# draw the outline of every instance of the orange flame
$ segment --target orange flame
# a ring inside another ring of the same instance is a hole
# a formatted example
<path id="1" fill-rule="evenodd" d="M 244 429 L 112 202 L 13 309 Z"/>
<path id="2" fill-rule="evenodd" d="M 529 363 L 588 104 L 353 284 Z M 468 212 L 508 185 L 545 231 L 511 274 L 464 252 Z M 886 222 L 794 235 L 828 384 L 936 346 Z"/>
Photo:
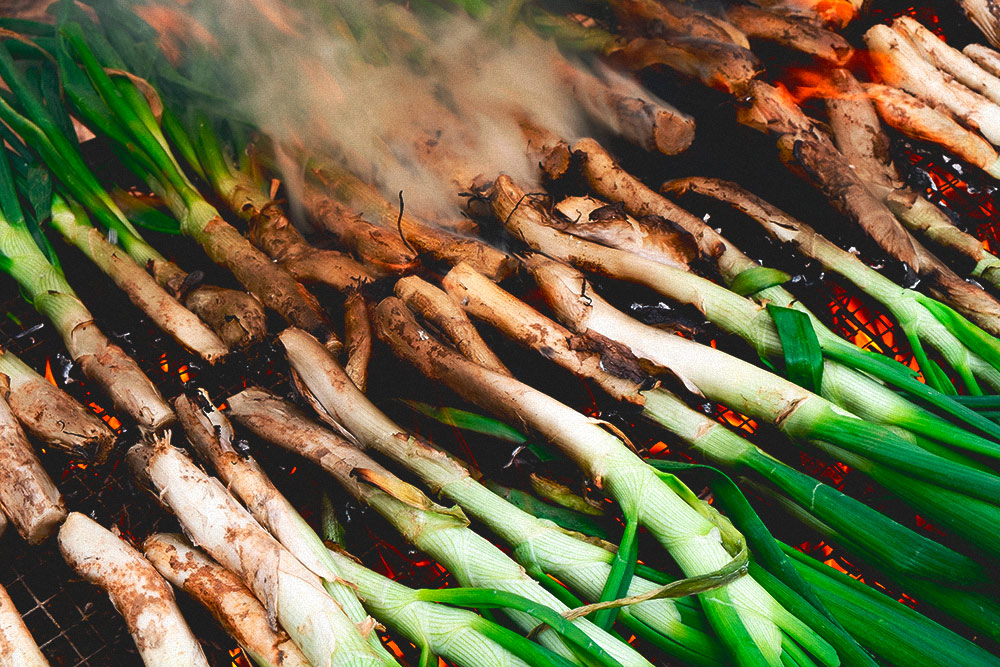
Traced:
<path id="1" fill-rule="evenodd" d="M 55 378 L 54 377 L 51 365 L 51 360 L 48 356 L 46 359 L 44 376 L 47 381 L 56 386 L 58 386 Z"/>

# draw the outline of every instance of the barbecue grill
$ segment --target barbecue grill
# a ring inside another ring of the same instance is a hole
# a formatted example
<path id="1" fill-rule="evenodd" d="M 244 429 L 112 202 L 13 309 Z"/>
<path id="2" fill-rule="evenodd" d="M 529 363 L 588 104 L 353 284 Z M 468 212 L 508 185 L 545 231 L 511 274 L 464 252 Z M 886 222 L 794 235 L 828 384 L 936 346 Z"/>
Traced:
<path id="1" fill-rule="evenodd" d="M 5 314 L 0 320 L 0 343 L 90 408 L 121 435 L 121 443 L 105 465 L 95 466 L 53 450 L 41 450 L 43 463 L 64 494 L 69 508 L 89 515 L 136 545 L 151 531 L 178 530 L 177 522 L 131 484 L 121 456 L 138 434 L 125 430 L 102 396 L 93 392 L 66 356 L 56 333 L 19 295 L 12 280 L 0 280 L 0 298 Z M 62 559 L 53 540 L 31 548 L 10 528 L 0 540 L 0 582 L 8 591 L 40 647 L 52 663 L 69 666 L 141 664 L 124 624 L 100 589 L 79 580 Z M 64 260 L 74 281 L 97 286 L 87 292 L 104 296 L 86 301 L 107 333 L 134 358 L 167 398 L 197 386 L 206 389 L 216 403 L 251 383 L 295 399 L 282 355 L 265 345 L 216 369 L 203 365 L 158 331 L 76 251 L 66 251 Z M 374 513 L 349 501 L 317 470 L 294 455 L 250 441 L 253 454 L 307 519 L 317 517 L 321 493 L 331 493 L 348 524 L 348 546 L 368 567 L 416 587 L 446 587 L 451 579 L 442 567 L 402 542 Z M 730 108 L 723 108 L 709 90 L 692 94 L 710 117 L 729 118 L 704 125 L 690 151 L 679 156 L 651 158 L 610 142 L 628 168 L 651 182 L 698 173 L 721 176 L 714 146 L 724 138 L 711 135 L 715 126 L 741 133 L 740 147 L 727 139 L 732 162 L 726 168 L 739 171 L 743 185 L 780 205 L 792 192 L 808 201 L 818 201 L 808 186 L 783 173 L 764 176 L 741 168 L 770 140 L 736 128 Z M 1000 223 L 994 186 L 983 175 L 934 149 L 894 136 L 895 160 L 910 184 L 949 211 L 960 226 L 979 237 L 990 251 L 1000 252 Z M 827 314 L 827 324 L 859 345 L 911 364 L 912 355 L 903 336 L 897 335 L 892 321 L 857 295 L 855 290 L 818 273 L 795 278 L 809 283 L 810 290 L 798 290 L 817 314 Z M 905 13 L 914 16 L 959 47 L 978 35 L 956 8 L 875 1 L 869 15 L 848 30 L 855 37 L 870 25 Z M 842 466 L 795 453 L 784 459 L 839 488 L 860 486 L 861 496 L 909 526 L 933 532 L 937 529 Z M 819 538 L 766 516 L 781 514 L 764 499 L 750 497 L 779 536 L 835 567 L 872 583 L 879 575 L 845 558 Z M 459 432 L 438 427 L 433 433 L 437 442 L 501 478 L 505 468 L 532 465 L 523 453 L 472 446 Z M 206 612 L 177 593 L 183 613 L 203 643 L 212 664 L 249 665 L 233 642 L 219 630 Z M 373 373 L 372 392 L 381 406 L 395 395 L 410 395 L 424 382 L 408 369 L 397 368 L 384 350 Z M 641 434 L 644 430 L 575 381 L 555 392 L 590 413 L 601 415 Z M 755 422 L 722 406 L 706 406 L 717 419 L 736 427 L 749 438 L 762 437 Z M 629 296 L 633 313 L 648 319 L 680 317 L 678 313 L 664 315 L 655 300 L 643 300 L 642 292 Z M 645 83 L 668 99 L 682 99 L 669 93 L 685 85 L 669 77 L 651 74 Z M 656 456 L 683 456 L 671 443 L 634 438 Z M 762 49 L 771 78 L 781 78 L 782 62 Z M 399 655 L 412 659 L 416 654 L 407 642 L 385 638 Z M 444 388 L 426 387 L 425 396 L 456 401 Z M 881 262 L 879 253 L 864 245 L 859 251 L 872 265 Z M 496 345 L 516 358 L 521 353 L 498 339 Z M 771 250 L 759 244 L 740 244 L 748 250 L 759 246 L 762 259 Z M 402 377 L 394 387 L 377 386 L 388 377 Z M 901 591 L 887 591 L 898 599 L 917 605 Z M 697 215 L 727 215 L 718 211 L 690 209 Z M 700 330 L 693 335 L 711 338 L 715 332 Z M 413 418 L 403 424 L 430 428 Z M 221 285 L 227 278 L 207 269 Z"/>

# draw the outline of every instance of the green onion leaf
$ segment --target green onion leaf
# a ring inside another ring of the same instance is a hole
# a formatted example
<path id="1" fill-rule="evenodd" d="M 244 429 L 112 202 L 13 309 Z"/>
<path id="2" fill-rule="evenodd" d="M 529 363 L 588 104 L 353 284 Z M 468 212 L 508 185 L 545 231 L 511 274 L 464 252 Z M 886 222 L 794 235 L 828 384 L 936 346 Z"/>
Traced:
<path id="1" fill-rule="evenodd" d="M 730 284 L 729 289 L 742 296 L 750 296 L 762 290 L 788 282 L 792 277 L 788 274 L 779 270 L 767 267 L 760 266 L 748 269 L 737 275 Z"/>
<path id="2" fill-rule="evenodd" d="M 589 659 L 604 667 L 620 667 L 618 662 L 580 629 L 551 608 L 518 595 L 501 590 L 476 588 L 451 588 L 447 589 L 422 589 L 417 591 L 417 599 L 474 608 L 504 608 L 523 612 L 535 618 L 548 626 L 571 644 Z"/>
<path id="3" fill-rule="evenodd" d="M 918 301 L 940 322 L 971 350 L 982 357 L 995 368 L 1000 369 L 1000 341 L 978 327 L 952 308 L 936 300 L 919 294 Z"/>
<path id="4" fill-rule="evenodd" d="M 600 597 L 601 602 L 620 599 L 627 596 L 638 558 L 638 543 L 637 536 L 638 522 L 635 516 L 626 516 L 626 526 L 618 549 L 612 561 L 612 566 Z M 592 621 L 600 627 L 606 630 L 610 629 L 618 614 L 618 608 L 597 610 L 593 615 Z"/>
<path id="5" fill-rule="evenodd" d="M 785 375 L 791 381 L 813 392 L 819 392 L 822 383 L 823 363 L 823 355 L 816 335 L 808 316 L 800 311 L 768 304 L 767 308 L 774 321 L 782 346 L 785 365 Z"/>

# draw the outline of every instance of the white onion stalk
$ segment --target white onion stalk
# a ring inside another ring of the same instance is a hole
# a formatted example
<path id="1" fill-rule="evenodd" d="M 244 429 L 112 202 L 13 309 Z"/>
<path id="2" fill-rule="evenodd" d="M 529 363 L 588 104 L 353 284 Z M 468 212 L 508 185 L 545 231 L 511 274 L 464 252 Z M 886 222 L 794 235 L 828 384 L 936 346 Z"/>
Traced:
<path id="1" fill-rule="evenodd" d="M 222 565 L 236 574 L 266 608 L 272 627 L 280 623 L 312 664 L 336 667 L 376 667 L 385 664 L 372 650 L 353 622 L 323 588 L 321 580 L 284 548 L 231 496 L 217 479 L 207 475 L 180 451 L 161 441 L 154 444 L 139 444 L 129 450 L 128 461 L 134 475 L 150 488 L 160 501 L 176 515 L 188 536 Z"/>
<path id="2" fill-rule="evenodd" d="M 47 667 L 49 663 L 38 647 L 15 606 L 4 588 L 0 585 L 0 667 Z"/>
<path id="3" fill-rule="evenodd" d="M 148 667 L 210 667 L 199 643 L 185 622 L 176 604 L 172 588 L 143 556 L 124 541 L 83 514 L 72 512 L 60 530 L 58 538 L 60 550 L 67 563 L 84 578 L 107 591 L 115 607 L 123 617 L 144 662 Z"/>
<path id="4" fill-rule="evenodd" d="M 899 396 L 867 375 L 831 360 L 841 358 L 868 371 L 867 361 L 855 346 L 834 334 L 780 285 L 761 290 L 754 296 L 761 301 L 759 305 L 695 274 L 616 248 L 611 248 L 577 238 L 548 226 L 548 214 L 535 202 L 526 199 L 523 191 L 505 175 L 497 178 L 491 193 L 491 203 L 497 218 L 504 221 L 511 234 L 519 237 L 529 246 L 549 256 L 611 277 L 641 284 L 682 303 L 693 305 L 717 326 L 742 338 L 753 347 L 761 358 L 780 361 L 783 353 L 775 324 L 764 306 L 768 303 L 799 310 L 809 317 L 825 359 L 825 367 L 833 367 L 834 372 L 824 374 L 820 393 L 867 420 L 901 427 L 957 447 L 997 454 L 1000 450 L 995 444 L 960 428 Z M 617 194 L 630 210 L 643 213 L 664 210 L 663 201 L 672 209 L 677 207 L 622 172 L 603 151 L 588 149 L 587 162 L 609 162 L 596 170 L 607 178 L 604 189 Z M 670 216 L 673 222 L 691 217 L 700 227 L 682 223 L 702 248 L 710 251 L 726 281 L 731 282 L 745 270 L 760 267 L 703 222 L 685 212 L 681 217 Z M 990 434 L 997 431 L 996 425 L 937 394 L 933 398 L 944 398 L 935 404 Z"/>
<path id="5" fill-rule="evenodd" d="M 958 50 L 952 47 L 913 18 L 904 15 L 895 19 L 891 25 L 893 29 L 908 38 L 919 50 L 924 59 L 943 71 L 948 73 L 964 85 L 995 103 L 1000 103 L 1000 79 L 981 68 L 969 57 Z"/>
<path id="6" fill-rule="evenodd" d="M 232 444 L 234 438 L 233 429 L 227 418 L 214 407 L 203 391 L 197 400 L 182 395 L 175 400 L 174 407 L 189 442 L 202 459 L 210 463 L 228 490 L 242 502 L 258 522 L 265 528 L 304 565 L 320 578 L 325 589 L 366 637 L 374 652 L 384 657 L 384 664 L 395 664 L 376 633 L 370 631 L 375 623 L 365 612 L 353 589 L 340 579 L 323 542 L 280 491 L 275 486 L 252 457 L 238 453 Z"/>
<path id="7" fill-rule="evenodd" d="M 973 44 L 968 45 L 962 49 L 962 53 L 970 58 L 980 67 L 994 76 L 1000 78 L 1000 54 L 996 50 L 981 44 Z"/>
<path id="8" fill-rule="evenodd" d="M 772 424 L 794 438 L 826 441 L 890 465 L 917 478 L 992 502 L 1000 486 L 1000 478 L 991 472 L 943 458 L 910 443 L 886 428 L 865 422 L 827 400 L 799 386 L 719 350 L 671 334 L 639 322 L 620 312 L 596 294 L 577 270 L 557 262 L 538 260 L 531 267 L 544 296 L 562 322 L 578 333 L 590 331 L 625 345 L 638 357 L 675 373 L 706 396 L 735 410 Z"/>
<path id="9" fill-rule="evenodd" d="M 486 539 L 469 529 L 467 520 L 460 510 L 450 510 L 435 504 L 420 491 L 398 478 L 341 437 L 311 421 L 293 407 L 266 391 L 250 388 L 227 399 L 231 417 L 261 438 L 295 452 L 320 465 L 357 498 L 379 512 L 409 541 L 447 568 L 463 587 L 490 588 L 517 594 L 561 612 L 568 608 L 528 576 L 521 567 Z M 590 637 L 622 664 L 648 667 L 649 663 L 628 646 L 583 618 L 575 622 Z M 325 383 L 324 375 L 316 370 L 317 360 L 331 357 L 315 357 L 312 346 L 319 342 L 301 330 L 289 329 L 282 334 L 287 349 L 289 331 L 307 338 L 311 345 L 304 355 L 305 364 L 292 362 L 301 380 L 310 390 Z M 554 632 L 545 629 L 537 635 L 540 643 L 566 658 L 574 659 L 572 652 Z M 508 609 L 507 614 L 523 629 L 529 631 L 537 627 L 537 621 L 521 612 Z"/>
<path id="10" fill-rule="evenodd" d="M 718 570 L 734 559 L 736 544 L 724 544 L 719 528 L 685 501 L 651 467 L 599 423 L 516 380 L 478 366 L 441 345 L 419 326 L 399 299 L 388 298 L 377 307 L 375 316 L 377 333 L 401 357 L 418 367 L 424 374 L 446 384 L 466 398 L 510 422 L 524 425 L 561 449 L 621 506 L 626 516 L 645 527 L 669 551 L 687 576 L 697 576 Z M 720 588 L 700 595 L 702 606 L 715 632 L 735 656 L 762 664 L 782 664 L 783 629 L 803 643 L 819 662 L 838 664 L 835 651 L 793 615 L 787 612 L 748 575 Z M 754 646 L 744 643 L 748 634 Z"/>
<path id="11" fill-rule="evenodd" d="M 455 502 L 468 514 L 485 525 L 514 549 L 514 556 L 534 576 L 549 573 L 589 600 L 598 600 L 611 570 L 612 553 L 602 547 L 570 536 L 550 523 L 521 510 L 493 492 L 473 477 L 465 466 L 429 442 L 411 435 L 394 422 L 351 385 L 348 376 L 332 357 L 324 352 L 316 340 L 296 330 L 287 330 L 281 336 L 293 368 L 297 370 L 314 403 L 336 422 L 353 434 L 361 444 L 382 454 L 413 472 L 434 492 Z M 634 617 L 696 653 L 718 659 L 710 638 L 682 622 L 680 613 L 671 600 L 649 600 L 621 611 L 626 625 Z M 657 587 L 654 583 L 635 576 L 628 595 L 639 595 Z M 240 412 L 241 404 L 229 399 L 233 411 Z M 298 369 L 306 366 L 305 359 L 312 370 L 308 376 Z"/>
<path id="12" fill-rule="evenodd" d="M 228 354 L 228 348 L 208 326 L 157 283 L 155 279 L 123 250 L 108 241 L 104 234 L 90 223 L 83 210 L 58 196 L 53 197 L 51 223 L 67 242 L 75 246 L 82 252 L 126 294 L 131 302 L 151 319 L 153 323 L 184 347 L 210 363 L 216 363 Z"/>
<path id="13" fill-rule="evenodd" d="M 994 146 L 1000 145 L 1000 106 L 946 76 L 936 67 L 922 58 L 920 50 L 904 35 L 885 25 L 875 25 L 865 35 L 865 40 L 873 55 L 877 73 L 883 83 L 903 89 L 933 106 L 945 107 L 966 126 L 979 130 Z"/>
<path id="14" fill-rule="evenodd" d="M 0 398 L 0 501 L 3 513 L 10 518 L 22 537 L 31 544 L 37 544 L 49 537 L 66 516 L 66 509 L 61 494 L 43 467 L 35 452 L 5 401 Z"/>
<path id="15" fill-rule="evenodd" d="M 144 555 L 168 581 L 188 594 L 208 610 L 228 634 L 233 637 L 255 664 L 261 667 L 309 667 L 310 663 L 284 631 L 271 629 L 267 612 L 251 591 L 244 586 L 237 576 L 214 561 L 179 534 L 160 533 L 149 536 L 143 543 Z"/>

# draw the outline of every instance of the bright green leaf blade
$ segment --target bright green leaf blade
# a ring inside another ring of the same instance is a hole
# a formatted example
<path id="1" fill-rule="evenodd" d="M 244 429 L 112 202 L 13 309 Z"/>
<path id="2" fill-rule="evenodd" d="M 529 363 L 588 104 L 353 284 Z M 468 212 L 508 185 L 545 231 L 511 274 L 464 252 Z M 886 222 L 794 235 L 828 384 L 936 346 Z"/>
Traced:
<path id="1" fill-rule="evenodd" d="M 730 284 L 729 289 L 742 296 L 749 296 L 767 288 L 783 284 L 791 280 L 791 275 L 776 269 L 761 266 L 748 269 L 737 275 Z"/>
<path id="2" fill-rule="evenodd" d="M 782 346 L 785 365 L 785 375 L 791 381 L 813 392 L 818 392 L 822 384 L 823 362 L 823 354 L 811 322 L 806 314 L 796 310 L 768 304 L 767 309 L 775 324 Z"/>
<path id="3" fill-rule="evenodd" d="M 634 516 L 627 516 L 626 525 L 619 547 L 612 561 L 612 566 L 600 597 L 601 602 L 620 599 L 628 595 L 638 556 L 638 545 L 637 536 L 638 522 Z M 598 610 L 594 613 L 592 619 L 595 624 L 606 630 L 610 629 L 618 615 L 618 608 Z"/>

